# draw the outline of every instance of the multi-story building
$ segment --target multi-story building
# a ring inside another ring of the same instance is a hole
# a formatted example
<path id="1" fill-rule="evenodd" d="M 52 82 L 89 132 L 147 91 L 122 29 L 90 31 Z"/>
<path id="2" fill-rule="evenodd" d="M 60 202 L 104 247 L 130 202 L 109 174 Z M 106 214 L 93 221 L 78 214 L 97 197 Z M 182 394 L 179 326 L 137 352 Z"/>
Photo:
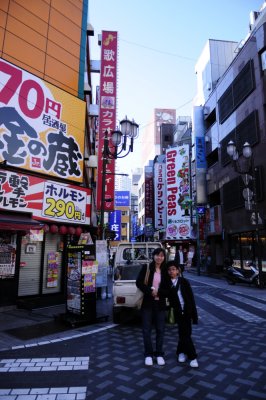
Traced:
<path id="1" fill-rule="evenodd" d="M 89 70 L 87 82 L 84 89 L 84 75 L 87 49 L 87 64 L 90 65 L 87 36 L 93 35 L 91 28 L 87 27 L 88 1 L 62 2 L 1 0 L 0 5 L 0 76 L 1 90 L 0 177 L 0 306 L 16 304 L 20 300 L 30 297 L 34 301 L 58 302 L 65 298 L 65 281 L 66 267 L 64 261 L 66 245 L 69 241 L 76 241 L 82 231 L 89 230 L 92 236 L 95 232 L 91 218 L 94 201 L 92 195 L 93 177 L 89 168 L 84 169 L 84 155 L 93 153 L 93 139 L 90 135 L 90 118 L 86 112 L 90 109 L 91 97 Z"/>
<path id="2" fill-rule="evenodd" d="M 149 124 L 148 124 L 145 130 L 144 140 L 147 145 L 143 146 L 141 155 L 143 168 L 143 171 L 138 183 L 138 199 L 139 203 L 138 208 L 138 228 L 137 237 L 139 241 L 149 240 L 153 240 L 154 232 L 154 212 L 153 208 L 154 204 L 153 181 L 153 164 L 155 157 L 163 153 L 168 146 L 172 144 L 176 121 L 176 113 L 175 109 L 165 109 L 159 108 L 154 110 L 153 121 Z"/>
<path id="3" fill-rule="evenodd" d="M 243 266 L 245 261 L 258 260 L 262 261 L 262 268 L 266 273 L 266 254 L 265 247 L 266 235 L 264 222 L 266 217 L 265 180 L 266 161 L 265 156 L 266 147 L 265 108 L 266 99 L 265 76 L 266 66 L 265 62 L 266 46 L 266 11 L 265 4 L 260 11 L 252 14 L 249 34 L 240 46 L 233 42 L 208 41 L 203 53 L 202 58 L 198 64 L 198 75 L 203 76 L 202 86 L 201 107 L 202 118 L 197 119 L 199 126 L 194 126 L 195 130 L 204 130 L 206 149 L 207 206 L 208 210 L 207 232 L 207 242 L 209 246 L 210 266 L 212 270 L 220 270 L 225 257 L 230 257 L 234 263 Z M 239 167 L 243 160 L 242 154 L 243 146 L 247 142 L 252 146 L 255 174 L 250 170 L 245 174 L 239 174 Z M 240 158 L 237 162 L 238 168 L 234 169 L 227 153 L 227 144 L 232 140 L 237 146 Z M 251 195 L 251 199 L 246 199 L 246 204 L 243 194 L 244 188 Z M 258 212 L 258 223 L 254 222 L 254 211 Z M 254 191 L 256 187 L 256 198 L 254 204 Z M 258 210 L 253 210 L 256 205 Z"/>

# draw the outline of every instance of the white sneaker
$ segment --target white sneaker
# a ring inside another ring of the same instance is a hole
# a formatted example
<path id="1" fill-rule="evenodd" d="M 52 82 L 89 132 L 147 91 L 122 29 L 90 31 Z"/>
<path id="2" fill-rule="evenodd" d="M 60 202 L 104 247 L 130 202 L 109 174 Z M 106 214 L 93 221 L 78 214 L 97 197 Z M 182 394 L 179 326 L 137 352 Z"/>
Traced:
<path id="1" fill-rule="evenodd" d="M 198 368 L 199 367 L 197 359 L 195 359 L 190 362 L 190 367 L 194 368 Z"/>
<path id="2" fill-rule="evenodd" d="M 148 356 L 149 357 L 145 357 L 145 365 L 148 366 L 152 366 L 153 365 L 153 361 L 152 357 Z"/>
<path id="3" fill-rule="evenodd" d="M 157 359 L 157 364 L 161 366 L 165 365 L 165 361 L 163 357 L 162 356 L 158 356 Z"/>
<path id="4" fill-rule="evenodd" d="M 178 362 L 183 363 L 186 361 L 186 355 L 184 353 L 180 353 L 178 356 Z"/>

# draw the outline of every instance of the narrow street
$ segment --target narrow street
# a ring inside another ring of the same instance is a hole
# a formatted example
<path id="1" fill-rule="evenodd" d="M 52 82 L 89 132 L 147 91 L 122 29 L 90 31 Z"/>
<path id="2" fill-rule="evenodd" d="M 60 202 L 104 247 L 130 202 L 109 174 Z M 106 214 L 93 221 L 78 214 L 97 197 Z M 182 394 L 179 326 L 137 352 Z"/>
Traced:
<path id="1" fill-rule="evenodd" d="M 195 399 L 225 400 L 229 399 L 246 400 L 265 399 L 266 365 L 265 338 L 266 292 L 257 288 L 240 285 L 232 286 L 223 280 L 188 274 L 194 291 L 199 313 L 199 324 L 193 327 L 193 336 L 198 353 L 199 369 L 192 369 L 187 364 L 177 364 L 175 350 L 177 333 L 175 326 L 167 325 L 165 340 L 165 354 L 166 364 L 163 368 L 156 365 L 149 367 L 144 366 L 141 326 L 135 321 L 126 324 L 114 325 L 110 317 L 108 322 L 67 330 L 61 334 L 36 339 L 16 349 L 8 349 L 0 351 L 0 400 L 30 400 L 91 399 L 96 400 L 115 399 L 150 399 L 154 400 Z M 106 300 L 105 306 L 111 308 L 107 304 L 111 300 Z M 12 346 L 12 337 L 8 343 Z"/>

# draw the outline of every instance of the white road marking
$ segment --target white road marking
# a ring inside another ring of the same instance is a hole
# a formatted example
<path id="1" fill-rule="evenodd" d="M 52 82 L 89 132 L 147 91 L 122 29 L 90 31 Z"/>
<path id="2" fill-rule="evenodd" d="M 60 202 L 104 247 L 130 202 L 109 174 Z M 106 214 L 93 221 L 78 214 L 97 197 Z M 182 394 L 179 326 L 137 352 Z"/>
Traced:
<path id="1" fill-rule="evenodd" d="M 86 399 L 86 392 L 87 388 L 82 386 L 83 387 L 66 387 L 44 388 L 45 387 L 37 388 L 28 388 L 4 389 L 0 389 L 0 400 L 20 400 L 24 399 L 33 400 L 63 400 L 61 399 L 68 400 L 82 400 Z"/>
<path id="2" fill-rule="evenodd" d="M 41 358 L 19 359 L 0 359 L 0 373 L 7 372 L 31 372 L 35 371 L 40 372 L 54 371 L 75 370 L 87 370 L 89 367 L 89 357 L 64 357 L 60 358 Z"/>
<path id="3" fill-rule="evenodd" d="M 221 300 L 216 297 L 206 294 L 202 293 L 197 295 L 210 303 L 221 308 L 222 309 L 242 319 L 248 322 L 263 322 L 266 320 L 262 318 L 244 310 L 229 303 Z"/>
<path id="4" fill-rule="evenodd" d="M 86 332 L 84 332 L 75 334 L 65 337 L 59 337 L 52 339 L 47 339 L 44 341 L 31 343 L 23 345 L 12 346 L 11 349 L 13 350 L 38 346 L 54 343 L 55 343 L 71 339 L 79 338 L 79 337 L 91 335 L 102 331 L 110 329 L 117 326 L 117 324 L 113 324 L 100 328 L 96 329 Z"/>

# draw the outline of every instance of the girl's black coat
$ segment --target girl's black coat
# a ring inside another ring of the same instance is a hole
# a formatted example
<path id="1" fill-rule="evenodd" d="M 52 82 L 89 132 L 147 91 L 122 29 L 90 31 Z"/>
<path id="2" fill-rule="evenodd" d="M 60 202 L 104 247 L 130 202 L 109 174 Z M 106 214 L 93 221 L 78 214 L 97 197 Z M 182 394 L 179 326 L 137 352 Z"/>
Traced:
<path id="1" fill-rule="evenodd" d="M 198 323 L 198 317 L 197 310 L 193 293 L 192 289 L 189 282 L 186 278 L 182 277 L 178 278 L 179 283 L 179 287 L 181 291 L 182 296 L 184 300 L 184 314 L 190 317 L 194 325 Z M 179 309 L 179 301 L 177 292 L 177 288 L 172 285 L 172 282 L 170 278 L 168 297 L 169 299 L 170 306 L 177 310 Z"/>
<path id="2" fill-rule="evenodd" d="M 158 302 L 159 309 L 164 310 L 166 309 L 166 298 L 168 294 L 169 290 L 169 280 L 168 275 L 164 267 L 162 267 L 161 272 L 161 282 L 158 289 L 158 294 L 159 300 L 154 300 L 153 296 L 151 295 L 152 291 L 151 286 L 152 288 L 153 279 L 155 271 L 155 266 L 152 262 L 149 266 L 150 271 L 147 286 L 144 282 L 147 268 L 147 264 L 143 265 L 143 266 L 136 280 L 136 285 L 144 294 L 142 305 L 143 308 L 152 307 L 154 301 Z"/>

